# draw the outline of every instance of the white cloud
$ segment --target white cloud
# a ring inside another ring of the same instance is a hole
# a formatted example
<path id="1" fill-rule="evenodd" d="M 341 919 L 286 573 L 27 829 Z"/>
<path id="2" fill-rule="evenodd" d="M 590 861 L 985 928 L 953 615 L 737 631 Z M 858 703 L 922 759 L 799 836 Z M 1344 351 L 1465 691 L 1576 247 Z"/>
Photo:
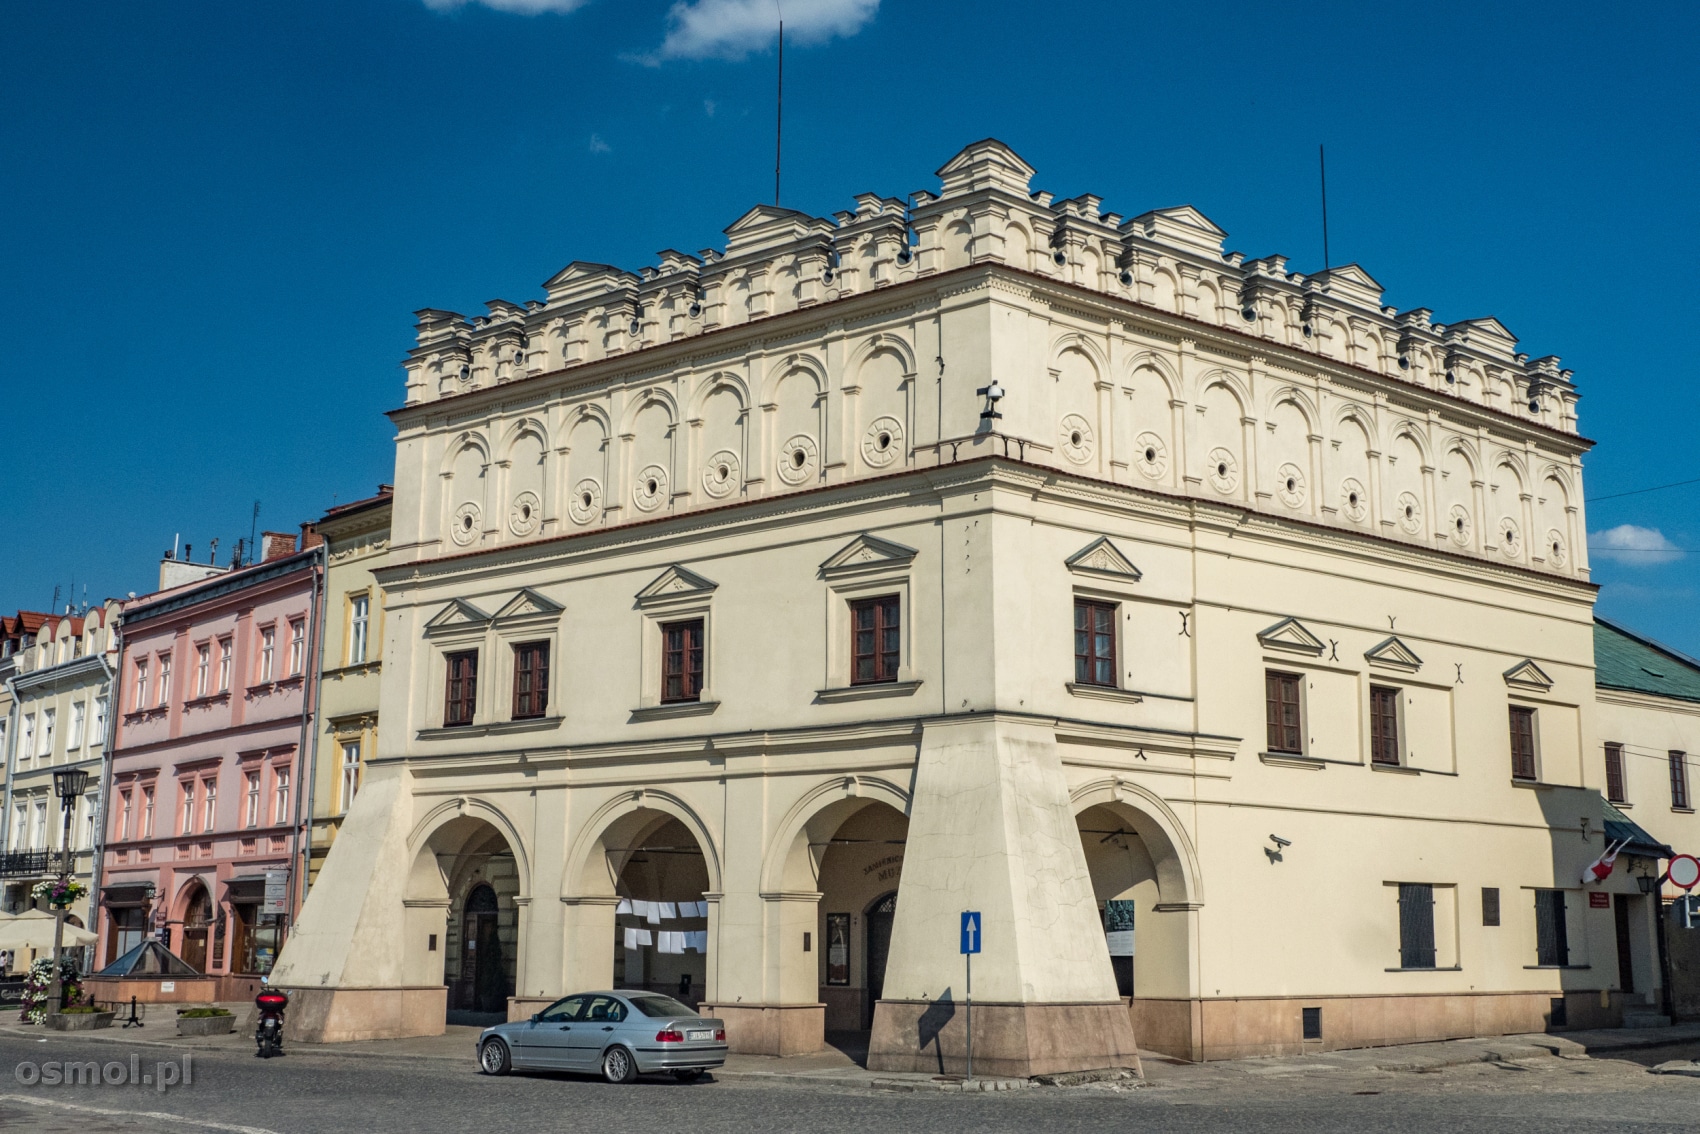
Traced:
<path id="1" fill-rule="evenodd" d="M 679 0 L 669 9 L 667 34 L 656 54 L 658 58 L 705 58 L 742 59 L 751 52 L 764 49 L 776 40 L 782 10 L 788 42 L 799 44 L 819 43 L 835 37 L 851 37 L 876 16 L 880 0 L 783 0 L 782 4 L 772 0 Z"/>
<path id="2" fill-rule="evenodd" d="M 601 138 L 599 134 L 592 133 L 589 142 L 589 152 L 596 154 L 612 153 L 612 147 Z"/>
<path id="3" fill-rule="evenodd" d="M 705 113 L 708 117 L 712 117 L 716 114 L 717 105 L 715 101 L 711 99 L 705 99 L 703 104 Z"/>
<path id="4" fill-rule="evenodd" d="M 1682 551 L 1673 544 L 1657 529 L 1626 524 L 1589 534 L 1589 547 L 1594 556 L 1636 566 L 1647 566 L 1671 562 L 1681 557 Z"/>
<path id="5" fill-rule="evenodd" d="M 585 5 L 590 0 L 423 0 L 424 5 L 432 10 L 445 11 L 457 10 L 472 2 L 497 11 L 526 15 L 535 15 L 548 12 L 567 13 Z"/>

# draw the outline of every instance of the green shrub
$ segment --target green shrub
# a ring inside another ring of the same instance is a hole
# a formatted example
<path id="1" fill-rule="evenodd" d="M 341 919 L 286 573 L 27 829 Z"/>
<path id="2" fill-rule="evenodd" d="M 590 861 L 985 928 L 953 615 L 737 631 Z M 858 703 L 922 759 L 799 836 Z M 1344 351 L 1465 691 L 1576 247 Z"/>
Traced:
<path id="1" fill-rule="evenodd" d="M 220 1008 L 192 1008 L 179 1012 L 179 1018 L 204 1018 L 228 1016 L 233 1015 L 229 1010 Z"/>
<path id="2" fill-rule="evenodd" d="M 96 1006 L 90 1005 L 77 1006 L 69 1007 L 62 1010 L 61 1015 L 74 1014 L 89 1014 L 103 1011 Z"/>

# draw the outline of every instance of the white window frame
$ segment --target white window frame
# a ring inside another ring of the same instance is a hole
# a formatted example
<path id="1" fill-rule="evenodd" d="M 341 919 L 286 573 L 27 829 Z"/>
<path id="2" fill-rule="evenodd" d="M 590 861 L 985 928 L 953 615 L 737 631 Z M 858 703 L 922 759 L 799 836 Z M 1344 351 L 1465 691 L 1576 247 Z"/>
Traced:
<path id="1" fill-rule="evenodd" d="M 17 752 L 17 763 L 21 767 L 25 761 L 34 759 L 34 752 L 36 716 L 32 713 L 25 713 L 22 718 L 22 724 Z"/>
<path id="2" fill-rule="evenodd" d="M 48 707 L 42 710 L 41 720 L 42 726 L 39 737 L 37 756 L 43 759 L 50 759 L 54 749 L 54 737 L 57 713 L 55 708 Z"/>
<path id="3" fill-rule="evenodd" d="M 172 655 L 168 652 L 158 654 L 158 674 L 157 707 L 164 707 L 168 705 L 171 694 L 172 664 Z"/>
<path id="4" fill-rule="evenodd" d="M 340 812 L 346 814 L 359 789 L 362 744 L 359 738 L 351 740 L 344 740 L 341 745 L 342 755 Z"/>
<path id="5" fill-rule="evenodd" d="M 143 711 L 148 708 L 149 676 L 149 661 L 146 657 L 136 659 L 134 666 L 134 683 L 133 710 L 137 712 Z"/>
<path id="6" fill-rule="evenodd" d="M 290 776 L 289 767 L 274 767 L 273 775 L 274 797 L 274 819 L 273 826 L 283 826 L 289 822 Z"/>
<path id="7" fill-rule="evenodd" d="M 118 841 L 128 841 L 131 836 L 133 813 L 133 792 L 129 790 L 124 790 L 119 793 L 122 803 L 120 818 L 120 825 L 118 837 Z"/>
<path id="8" fill-rule="evenodd" d="M 202 781 L 202 811 L 203 815 L 202 828 L 202 833 L 211 833 L 215 829 L 217 794 L 217 781 L 216 776 Z"/>
<path id="9" fill-rule="evenodd" d="M 71 706 L 72 712 L 67 732 L 67 751 L 74 751 L 82 749 L 85 738 L 85 721 L 87 710 L 86 701 L 74 701 Z"/>
<path id="10" fill-rule="evenodd" d="M 350 596 L 349 638 L 346 665 L 357 665 L 366 663 L 369 651 L 370 611 L 370 592 L 359 592 Z"/>
<path id="11" fill-rule="evenodd" d="M 230 691 L 233 661 L 233 640 L 231 636 L 224 636 L 218 639 L 219 653 L 218 693 L 226 693 Z"/>
<path id="12" fill-rule="evenodd" d="M 268 625 L 260 628 L 260 648 L 258 658 L 258 680 L 255 684 L 265 684 L 273 681 L 275 659 L 276 625 Z"/>
<path id="13" fill-rule="evenodd" d="M 245 772 L 245 819 L 244 826 L 248 829 L 256 828 L 259 824 L 261 785 L 262 787 L 262 775 L 260 769 L 256 768 Z"/>
<path id="14" fill-rule="evenodd" d="M 182 835 L 192 835 L 195 830 L 196 780 L 192 777 L 179 783 L 183 799 L 183 816 L 181 830 Z"/>
<path id="15" fill-rule="evenodd" d="M 199 698 L 206 697 L 210 691 L 211 649 L 211 644 L 207 642 L 197 643 L 196 650 L 196 673 L 195 696 Z"/>
<path id="16" fill-rule="evenodd" d="M 88 742 L 90 747 L 102 747 L 104 743 L 107 723 L 108 699 L 105 695 L 96 698 L 94 703 L 95 709 Z"/>
<path id="17" fill-rule="evenodd" d="M 306 623 L 305 618 L 289 619 L 290 637 L 289 668 L 288 676 L 293 677 L 300 676 L 304 673 L 306 642 Z"/>
<path id="18" fill-rule="evenodd" d="M 145 839 L 150 839 L 154 836 L 156 808 L 156 787 L 152 784 L 143 786 L 142 791 L 143 802 L 141 828 L 138 836 Z"/>

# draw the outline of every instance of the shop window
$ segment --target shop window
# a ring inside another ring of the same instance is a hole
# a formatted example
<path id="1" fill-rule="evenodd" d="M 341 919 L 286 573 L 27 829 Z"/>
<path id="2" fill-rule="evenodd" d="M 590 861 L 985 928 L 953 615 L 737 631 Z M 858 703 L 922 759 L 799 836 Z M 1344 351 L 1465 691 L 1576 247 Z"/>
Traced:
<path id="1" fill-rule="evenodd" d="M 1407 969 L 1433 969 L 1436 964 L 1435 928 L 1433 887 L 1428 884 L 1400 883 L 1399 888 L 1400 948 L 1400 967 Z"/>
<path id="2" fill-rule="evenodd" d="M 1565 893 L 1560 890 L 1536 890 L 1535 895 L 1537 942 L 1537 964 L 1544 966 L 1565 966 L 1569 964 L 1569 948 L 1566 915 Z"/>

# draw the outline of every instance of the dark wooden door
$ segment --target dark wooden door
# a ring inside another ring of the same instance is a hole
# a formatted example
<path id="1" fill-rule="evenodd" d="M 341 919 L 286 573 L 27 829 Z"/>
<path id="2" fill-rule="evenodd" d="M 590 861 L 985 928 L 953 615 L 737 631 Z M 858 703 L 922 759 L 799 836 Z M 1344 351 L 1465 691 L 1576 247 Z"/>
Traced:
<path id="1" fill-rule="evenodd" d="M 863 1028 L 871 1028 L 874 1004 L 883 997 L 883 986 L 889 955 L 897 894 L 893 892 L 876 901 L 866 913 L 866 996 Z"/>

